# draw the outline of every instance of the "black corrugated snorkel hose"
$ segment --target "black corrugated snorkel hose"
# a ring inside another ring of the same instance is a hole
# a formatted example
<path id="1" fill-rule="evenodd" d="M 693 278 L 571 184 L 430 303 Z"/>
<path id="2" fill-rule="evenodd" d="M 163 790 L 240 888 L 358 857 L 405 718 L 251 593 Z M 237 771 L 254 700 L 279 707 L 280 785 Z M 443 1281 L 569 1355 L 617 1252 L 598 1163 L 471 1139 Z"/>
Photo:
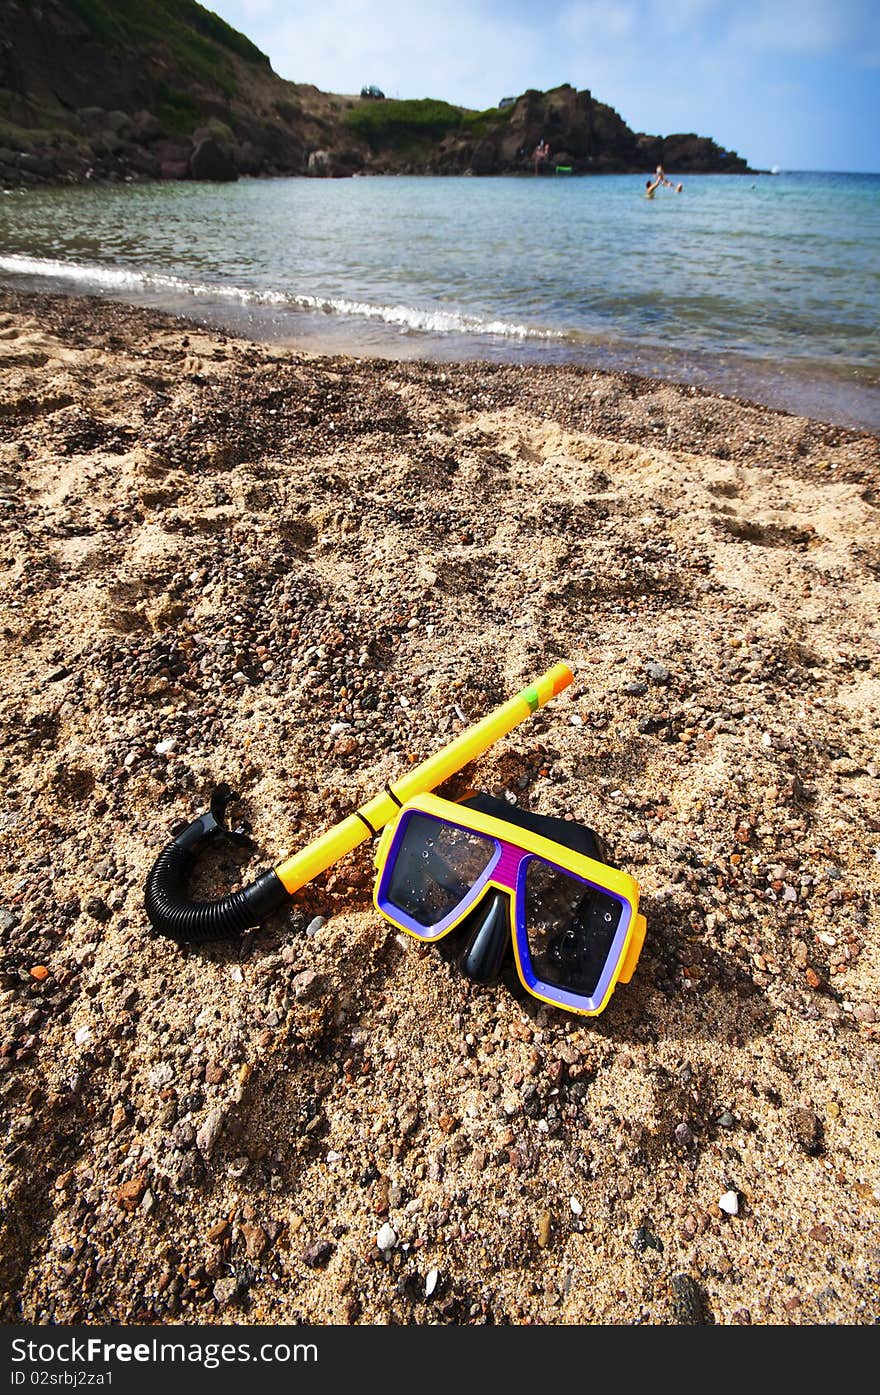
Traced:
<path id="1" fill-rule="evenodd" d="M 209 841 L 221 837 L 245 847 L 253 846 L 243 833 L 227 829 L 225 822 L 226 808 L 237 798 L 225 784 L 213 793 L 209 811 L 188 825 L 161 851 L 146 880 L 144 903 L 147 916 L 154 930 L 180 943 L 201 943 L 240 935 L 287 905 L 292 897 L 273 870 L 266 871 L 245 888 L 212 901 L 197 901 L 188 898 L 186 887 L 196 859 Z"/>

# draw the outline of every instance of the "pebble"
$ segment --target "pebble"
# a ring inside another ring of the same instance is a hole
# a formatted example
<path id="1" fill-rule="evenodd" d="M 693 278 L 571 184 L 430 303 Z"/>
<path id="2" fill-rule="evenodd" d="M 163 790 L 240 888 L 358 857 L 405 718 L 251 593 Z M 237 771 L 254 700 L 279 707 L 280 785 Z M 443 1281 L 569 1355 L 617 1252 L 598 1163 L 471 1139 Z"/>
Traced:
<path id="1" fill-rule="evenodd" d="M 551 1215 L 548 1210 L 544 1210 L 539 1216 L 537 1234 L 538 1244 L 540 1248 L 547 1248 L 550 1242 L 551 1230 Z"/>
<path id="2" fill-rule="evenodd" d="M 671 1281 L 673 1321 L 679 1325 L 704 1325 L 707 1320 L 707 1304 L 702 1290 L 693 1278 L 686 1274 L 680 1273 L 673 1276 Z"/>
<path id="3" fill-rule="evenodd" d="M 377 1247 L 384 1253 L 391 1251 L 397 1244 L 398 1238 L 397 1234 L 391 1225 L 387 1222 L 382 1225 L 377 1235 L 376 1240 Z"/>
<path id="4" fill-rule="evenodd" d="M 424 1290 L 426 1299 L 431 1297 L 436 1289 L 439 1278 L 439 1270 L 435 1267 L 428 1271 L 426 1277 Z"/>
<path id="5" fill-rule="evenodd" d="M 584 1209 L 582 1203 L 574 1196 L 570 1196 L 570 1209 L 574 1216 L 579 1217 L 583 1214 Z"/>
<path id="6" fill-rule="evenodd" d="M 120 1185 L 117 1194 L 117 1203 L 121 1209 L 131 1212 L 137 1209 L 141 1202 L 147 1189 L 146 1179 L 142 1177 L 136 1177 Z"/>
<path id="7" fill-rule="evenodd" d="M 694 1136 L 689 1126 L 686 1122 L 682 1121 L 676 1127 L 674 1131 L 674 1138 L 676 1143 L 681 1147 L 690 1147 L 694 1141 Z"/>
<path id="8" fill-rule="evenodd" d="M 217 1281 L 213 1288 L 213 1296 L 219 1307 L 224 1308 L 230 1305 L 238 1296 L 240 1289 L 240 1282 L 238 1278 L 232 1275 Z"/>
<path id="9" fill-rule="evenodd" d="M 318 974 L 313 969 L 306 969 L 294 976 L 292 983 L 294 995 L 297 1000 L 304 1000 L 314 990 L 319 978 Z"/>
<path id="10" fill-rule="evenodd" d="M 269 1238 L 263 1227 L 258 1224 L 246 1222 L 240 1226 L 242 1236 L 245 1241 L 247 1257 L 257 1261 L 269 1246 Z"/>
<path id="11" fill-rule="evenodd" d="M 805 1107 L 794 1109 L 790 1116 L 790 1125 L 795 1142 L 807 1156 L 815 1156 L 822 1152 L 824 1144 L 824 1133 L 822 1122 L 813 1110 Z"/>
<path id="12" fill-rule="evenodd" d="M 636 1231 L 632 1240 L 633 1247 L 637 1253 L 642 1254 L 649 1249 L 654 1249 L 662 1253 L 664 1247 L 662 1241 L 645 1226 L 641 1226 Z"/>
<path id="13" fill-rule="evenodd" d="M 735 1119 L 733 1115 L 729 1110 L 724 1110 L 718 1117 L 717 1122 L 720 1127 L 729 1130 L 735 1128 Z"/>
<path id="14" fill-rule="evenodd" d="M 306 936 L 310 938 L 315 936 L 320 929 L 326 922 L 326 918 L 321 915 L 317 915 L 309 921 L 305 931 Z"/>
<path id="15" fill-rule="evenodd" d="M 658 684 L 663 684 L 667 683 L 670 677 L 670 669 L 664 664 L 657 661 L 647 661 L 644 666 L 646 672 L 652 681 Z"/>
<path id="16" fill-rule="evenodd" d="M 315 1268 L 322 1267 L 327 1264 L 333 1253 L 335 1246 L 325 1238 L 315 1242 L 306 1249 L 303 1255 L 304 1262 L 310 1267 Z"/>
<path id="17" fill-rule="evenodd" d="M 171 737 L 162 740 L 157 743 L 154 748 L 156 754 L 160 756 L 171 753 L 175 748 L 177 743 L 175 738 Z"/>
<path id="18" fill-rule="evenodd" d="M 625 684 L 623 688 L 624 694 L 632 696 L 644 696 L 648 691 L 646 683 L 639 681 L 633 681 Z"/>
<path id="19" fill-rule="evenodd" d="M 215 1107 L 208 1114 L 196 1134 L 196 1144 L 200 1151 L 206 1158 L 210 1157 L 223 1130 L 226 1120 L 226 1111 L 221 1107 Z"/>
<path id="20" fill-rule="evenodd" d="M 719 1208 L 726 1214 L 730 1216 L 736 1216 L 739 1212 L 739 1199 L 737 1194 L 734 1190 L 730 1190 L 722 1195 L 718 1202 Z"/>
<path id="21" fill-rule="evenodd" d="M 76 1030 L 74 1037 L 75 1044 L 80 1046 L 89 1044 L 93 1039 L 92 1027 L 84 1026 Z"/>

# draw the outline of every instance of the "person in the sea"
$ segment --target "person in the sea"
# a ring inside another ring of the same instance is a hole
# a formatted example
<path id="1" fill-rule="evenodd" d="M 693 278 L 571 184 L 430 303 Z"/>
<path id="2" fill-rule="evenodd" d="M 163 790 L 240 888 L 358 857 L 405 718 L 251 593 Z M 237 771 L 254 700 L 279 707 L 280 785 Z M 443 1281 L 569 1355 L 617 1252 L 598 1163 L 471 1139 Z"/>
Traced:
<path id="1" fill-rule="evenodd" d="M 673 188 L 677 194 L 683 191 L 683 185 L 679 182 L 676 186 L 666 175 L 663 165 L 658 165 L 655 172 L 655 178 L 658 182 L 671 189 Z"/>
<path id="2" fill-rule="evenodd" d="M 646 197 L 653 198 L 655 190 L 659 187 L 664 186 L 674 190 L 677 194 L 683 192 L 683 186 L 681 182 L 675 185 L 666 177 L 662 166 L 658 166 L 653 180 L 649 178 L 646 182 Z"/>

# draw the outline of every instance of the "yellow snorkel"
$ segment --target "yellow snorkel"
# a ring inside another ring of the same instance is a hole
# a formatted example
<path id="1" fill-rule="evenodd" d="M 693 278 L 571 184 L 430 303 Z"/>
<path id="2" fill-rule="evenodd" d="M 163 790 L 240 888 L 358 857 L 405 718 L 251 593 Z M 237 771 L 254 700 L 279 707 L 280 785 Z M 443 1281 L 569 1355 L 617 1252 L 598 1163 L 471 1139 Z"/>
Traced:
<path id="1" fill-rule="evenodd" d="M 293 894 L 391 821 L 404 801 L 435 789 L 573 682 L 573 674 L 566 664 L 558 663 L 536 680 L 411 770 L 333 827 L 242 890 L 208 903 L 186 899 L 185 884 L 196 856 L 208 840 L 220 835 L 246 842 L 224 826 L 225 809 L 235 798 L 227 786 L 221 786 L 212 797 L 210 811 L 187 826 L 159 855 L 146 881 L 144 906 L 149 920 L 155 930 L 182 943 L 227 938 L 257 925 L 285 905 Z"/>

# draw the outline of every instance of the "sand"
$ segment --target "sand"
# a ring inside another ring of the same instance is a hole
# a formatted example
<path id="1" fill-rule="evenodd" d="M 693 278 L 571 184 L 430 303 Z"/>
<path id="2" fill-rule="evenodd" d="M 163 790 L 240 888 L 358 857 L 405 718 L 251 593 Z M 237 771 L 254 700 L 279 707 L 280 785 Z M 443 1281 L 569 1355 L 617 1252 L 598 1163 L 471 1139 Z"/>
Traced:
<path id="1" fill-rule="evenodd" d="M 0 293 L 0 504 L 2 508 L 2 977 L 2 1316 L 5 1323 L 310 1324 L 871 1324 L 880 1311 L 879 938 L 876 907 L 880 844 L 878 439 L 670 383 L 566 368 L 360 361 L 260 347 L 117 303 Z M 405 943 L 372 909 L 369 846 L 298 894 L 294 908 L 239 944 L 185 950 L 151 934 L 142 907 L 144 879 L 173 827 L 201 812 L 218 781 L 233 783 L 257 845 L 253 857 L 223 849 L 201 875 L 209 890 L 249 881 L 561 658 L 574 669 L 573 685 L 444 789 L 454 795 L 471 786 L 592 825 L 640 885 L 649 932 L 637 973 L 595 1020 L 541 1007 L 510 979 L 479 989 L 457 972 L 454 950 Z"/>

